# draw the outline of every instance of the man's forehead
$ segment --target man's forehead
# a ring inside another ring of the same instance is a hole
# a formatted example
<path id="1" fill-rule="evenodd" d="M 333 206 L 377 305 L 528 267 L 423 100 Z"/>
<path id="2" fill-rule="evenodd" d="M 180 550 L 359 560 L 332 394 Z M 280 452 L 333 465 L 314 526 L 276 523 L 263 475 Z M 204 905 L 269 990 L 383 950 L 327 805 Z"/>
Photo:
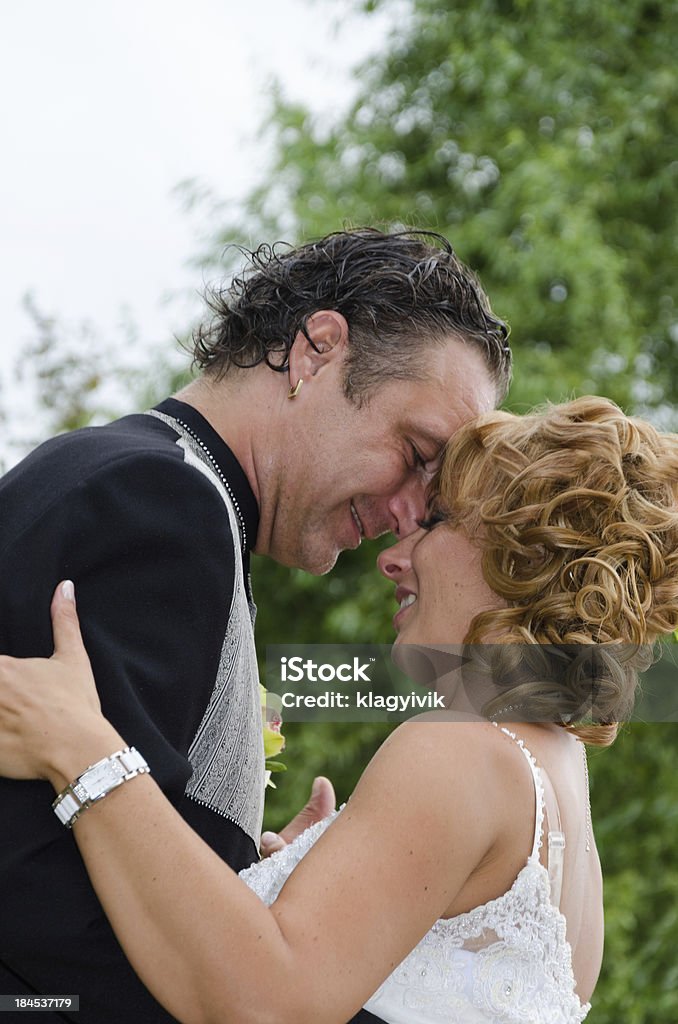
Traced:
<path id="1" fill-rule="evenodd" d="M 454 401 L 448 399 L 442 392 L 436 398 L 424 399 L 403 410 L 402 426 L 405 433 L 436 450 L 441 450 L 456 431 L 464 424 L 491 410 L 494 406 L 494 392 L 487 389 L 470 389 L 463 394 L 457 394 Z"/>
<path id="2" fill-rule="evenodd" d="M 452 337 L 433 354 L 428 378 L 425 384 L 429 399 L 436 410 L 442 405 L 456 421 L 450 429 L 450 433 L 465 421 L 495 408 L 499 397 L 497 385 L 488 367 L 485 357 L 480 349 L 456 337 Z"/>

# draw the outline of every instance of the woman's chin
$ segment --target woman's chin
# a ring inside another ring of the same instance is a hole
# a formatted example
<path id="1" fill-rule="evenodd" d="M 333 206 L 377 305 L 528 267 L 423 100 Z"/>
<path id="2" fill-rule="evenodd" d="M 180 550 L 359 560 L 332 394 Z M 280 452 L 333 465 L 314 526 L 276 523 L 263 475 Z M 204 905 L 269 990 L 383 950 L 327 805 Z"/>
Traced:
<path id="1" fill-rule="evenodd" d="M 433 689 L 440 676 L 440 668 L 435 652 L 428 648 L 425 644 L 410 642 L 408 638 L 394 645 L 392 651 L 392 661 L 412 682 L 426 689 Z"/>

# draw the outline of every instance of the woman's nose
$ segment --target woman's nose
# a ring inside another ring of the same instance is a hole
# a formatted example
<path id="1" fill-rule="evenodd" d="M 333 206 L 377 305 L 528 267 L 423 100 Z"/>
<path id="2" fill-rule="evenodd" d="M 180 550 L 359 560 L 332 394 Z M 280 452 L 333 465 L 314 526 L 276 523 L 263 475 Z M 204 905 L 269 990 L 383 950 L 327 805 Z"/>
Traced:
<path id="1" fill-rule="evenodd" d="M 385 578 L 398 582 L 405 573 L 411 570 L 411 555 L 419 531 L 399 540 L 396 544 L 381 552 L 377 559 L 377 565 L 380 572 Z"/>

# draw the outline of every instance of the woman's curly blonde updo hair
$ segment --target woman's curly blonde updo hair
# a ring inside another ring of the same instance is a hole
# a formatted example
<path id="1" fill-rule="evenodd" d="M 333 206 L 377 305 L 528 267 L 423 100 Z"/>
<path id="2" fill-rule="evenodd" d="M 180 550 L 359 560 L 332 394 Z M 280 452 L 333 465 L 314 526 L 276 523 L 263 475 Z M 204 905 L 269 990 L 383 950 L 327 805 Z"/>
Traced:
<path id="1" fill-rule="evenodd" d="M 501 694 L 493 704 L 529 707 L 543 721 L 557 721 L 588 742 L 607 746 L 616 736 L 617 724 L 632 705 L 639 671 L 651 664 L 654 641 L 678 627 L 678 435 L 661 433 L 644 421 L 626 416 L 613 402 L 600 397 L 584 397 L 562 404 L 545 406 L 524 417 L 495 411 L 459 430 L 447 445 L 444 461 L 432 487 L 431 508 L 452 526 L 461 526 L 482 550 L 484 579 L 508 607 L 475 616 L 464 642 L 474 645 L 490 642 L 491 675 Z M 590 705 L 594 672 L 595 706 Z M 538 648 L 521 645 L 555 645 Z"/>

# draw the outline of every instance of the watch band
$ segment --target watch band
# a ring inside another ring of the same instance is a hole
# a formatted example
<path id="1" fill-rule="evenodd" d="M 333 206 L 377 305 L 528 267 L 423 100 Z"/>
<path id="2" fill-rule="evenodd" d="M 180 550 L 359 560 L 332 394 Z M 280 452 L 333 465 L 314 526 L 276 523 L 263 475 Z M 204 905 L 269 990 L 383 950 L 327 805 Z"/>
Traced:
<path id="1" fill-rule="evenodd" d="M 52 805 L 55 814 L 61 823 L 70 829 L 81 814 L 94 803 L 102 799 L 115 788 L 141 774 L 150 773 L 150 768 L 142 755 L 133 747 L 126 747 L 90 766 L 59 793 Z"/>

